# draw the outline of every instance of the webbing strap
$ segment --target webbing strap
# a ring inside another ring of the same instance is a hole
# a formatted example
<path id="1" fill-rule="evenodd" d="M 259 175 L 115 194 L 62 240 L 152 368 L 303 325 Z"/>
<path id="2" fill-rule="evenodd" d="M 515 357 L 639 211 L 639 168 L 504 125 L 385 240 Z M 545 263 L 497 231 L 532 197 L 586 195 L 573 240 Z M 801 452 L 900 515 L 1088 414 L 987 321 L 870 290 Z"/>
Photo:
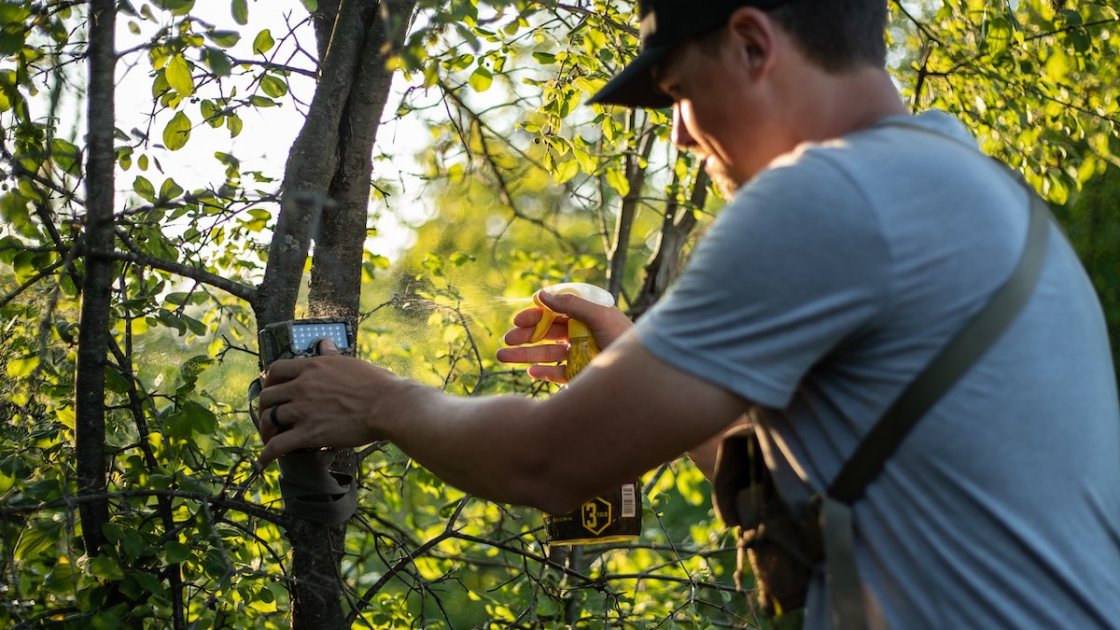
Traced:
<path id="1" fill-rule="evenodd" d="M 865 613 L 862 586 L 855 563 L 853 536 L 852 511 L 850 506 L 829 497 L 824 497 L 820 509 L 820 522 L 821 540 L 826 562 L 826 583 L 832 620 L 832 627 L 838 630 L 849 630 L 869 627 Z"/>

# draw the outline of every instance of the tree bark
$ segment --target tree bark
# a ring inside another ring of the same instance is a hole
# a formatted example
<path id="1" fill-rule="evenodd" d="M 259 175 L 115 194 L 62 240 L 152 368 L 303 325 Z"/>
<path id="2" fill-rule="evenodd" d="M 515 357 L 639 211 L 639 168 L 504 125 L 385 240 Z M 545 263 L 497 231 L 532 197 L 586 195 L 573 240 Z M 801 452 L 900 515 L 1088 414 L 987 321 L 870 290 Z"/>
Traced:
<path id="1" fill-rule="evenodd" d="M 113 263 L 106 255 L 114 249 L 114 177 L 115 155 L 113 146 L 114 116 L 114 50 L 115 4 L 114 0 L 89 0 L 89 64 L 87 157 L 85 182 L 87 195 L 85 272 L 83 280 L 75 387 L 75 422 L 78 495 L 106 496 L 105 416 L 105 370 L 107 361 Z M 79 505 L 79 510 L 86 553 L 91 556 L 98 555 L 104 542 L 102 527 L 108 520 L 108 503 L 104 498 Z"/>

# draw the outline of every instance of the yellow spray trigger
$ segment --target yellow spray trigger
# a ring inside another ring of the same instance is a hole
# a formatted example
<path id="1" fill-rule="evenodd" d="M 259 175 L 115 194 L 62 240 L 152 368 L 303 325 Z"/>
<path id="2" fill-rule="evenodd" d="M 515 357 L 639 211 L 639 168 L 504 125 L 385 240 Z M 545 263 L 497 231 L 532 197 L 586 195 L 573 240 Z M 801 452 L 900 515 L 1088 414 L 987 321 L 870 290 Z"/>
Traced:
<path id="1" fill-rule="evenodd" d="M 539 297 L 540 290 L 533 295 L 533 303 L 540 308 L 542 312 L 541 317 L 530 339 L 530 343 L 536 343 L 544 338 L 556 317 L 556 313 L 543 304 Z"/>
<path id="2" fill-rule="evenodd" d="M 553 295 L 573 294 L 599 305 L 609 307 L 614 305 L 614 298 L 609 292 L 602 288 L 594 285 L 583 283 L 560 283 L 537 291 L 533 296 L 533 303 L 542 310 L 542 316 L 533 332 L 530 342 L 537 342 L 543 339 L 557 316 L 555 312 L 544 305 L 540 298 L 540 293 L 546 291 Z M 583 323 L 573 319 L 569 319 L 569 337 L 575 337 L 590 336 L 590 332 Z"/>

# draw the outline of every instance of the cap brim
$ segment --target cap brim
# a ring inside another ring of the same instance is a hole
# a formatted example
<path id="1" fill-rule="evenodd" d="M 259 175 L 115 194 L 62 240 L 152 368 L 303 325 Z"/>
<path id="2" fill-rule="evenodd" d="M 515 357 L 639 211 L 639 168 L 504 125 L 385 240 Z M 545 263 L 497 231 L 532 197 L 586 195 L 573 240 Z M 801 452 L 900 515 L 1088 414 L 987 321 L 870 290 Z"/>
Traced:
<path id="1" fill-rule="evenodd" d="M 676 46 L 669 45 L 649 47 L 644 50 L 616 76 L 607 83 L 586 102 L 594 104 L 611 104 L 656 109 L 667 108 L 673 106 L 673 99 L 656 87 L 653 76 L 653 68 Z"/>

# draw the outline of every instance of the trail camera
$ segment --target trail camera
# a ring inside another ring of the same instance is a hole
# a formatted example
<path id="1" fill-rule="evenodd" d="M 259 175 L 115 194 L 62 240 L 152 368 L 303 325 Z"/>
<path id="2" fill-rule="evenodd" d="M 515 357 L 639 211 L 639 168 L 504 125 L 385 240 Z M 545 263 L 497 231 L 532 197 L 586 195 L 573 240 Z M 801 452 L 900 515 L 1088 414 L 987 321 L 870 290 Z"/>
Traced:
<path id="1" fill-rule="evenodd" d="M 302 449 L 284 455 L 279 459 L 281 492 L 286 512 L 296 517 L 335 527 L 345 522 L 355 511 L 357 486 L 352 474 L 333 470 L 335 452 L 330 449 Z M 267 325 L 260 330 L 258 336 L 261 369 L 266 370 L 275 360 L 312 357 L 318 355 L 318 342 L 329 338 L 343 355 L 354 356 L 356 344 L 354 326 L 348 321 L 329 319 L 304 319 L 279 322 Z M 250 413 L 255 424 L 259 425 L 256 408 L 262 385 L 261 379 L 257 379 L 249 387 Z"/>
<path id="2" fill-rule="evenodd" d="M 323 339 L 330 339 L 342 355 L 355 356 L 355 335 L 353 325 L 348 321 L 328 319 L 299 319 L 270 324 L 261 329 L 258 336 L 261 367 L 265 370 L 273 361 L 281 359 L 304 358 L 318 355 L 318 342 Z"/>

